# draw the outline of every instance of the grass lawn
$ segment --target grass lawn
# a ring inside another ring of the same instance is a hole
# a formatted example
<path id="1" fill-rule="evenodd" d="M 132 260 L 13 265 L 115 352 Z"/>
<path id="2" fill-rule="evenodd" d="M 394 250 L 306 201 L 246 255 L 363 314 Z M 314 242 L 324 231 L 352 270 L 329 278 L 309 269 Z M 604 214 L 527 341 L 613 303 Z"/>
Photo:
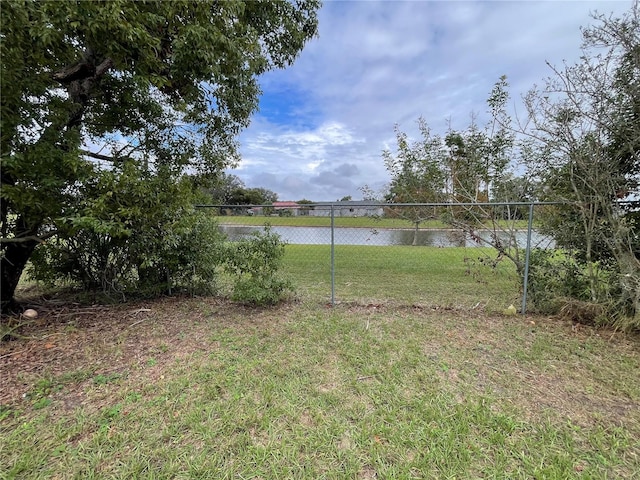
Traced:
<path id="1" fill-rule="evenodd" d="M 496 255 L 490 248 L 453 248 L 394 246 L 381 247 L 337 245 L 334 252 L 335 264 L 335 300 L 339 302 L 357 301 L 361 303 L 395 303 L 413 305 L 466 308 L 480 305 L 492 311 L 502 311 L 512 303 L 519 307 L 522 298 L 514 266 L 506 259 L 493 266 Z M 331 253 L 329 245 L 286 245 L 285 272 L 293 278 L 298 291 L 301 296 L 327 300 L 331 299 Z"/>
<path id="2" fill-rule="evenodd" d="M 336 248 L 338 306 L 327 307 L 328 247 L 287 246 L 285 267 L 298 287 L 297 299 L 271 309 L 246 308 L 221 299 L 178 297 L 110 306 L 78 305 L 31 299 L 41 316 L 21 329 L 16 340 L 0 343 L 0 478 L 299 479 L 522 478 L 636 478 L 640 468 L 640 338 L 536 316 L 504 316 L 497 312 L 504 299 L 518 296 L 509 267 L 501 263 L 495 269 L 481 266 L 462 249 L 362 250 Z M 481 280 L 484 267 L 493 278 Z M 428 271 L 428 282 L 416 281 Z"/>
<path id="3" fill-rule="evenodd" d="M 261 226 L 267 224 L 274 226 L 323 226 L 328 227 L 332 224 L 330 217 L 299 216 L 291 217 L 282 217 L 276 216 L 272 217 L 256 216 L 218 216 L 217 219 L 220 224 L 241 225 L 250 225 Z M 359 217 L 334 217 L 334 225 L 337 227 L 365 227 L 388 228 L 414 228 L 414 224 L 408 220 L 387 218 Z M 421 223 L 421 228 L 449 228 L 444 223 L 439 220 L 430 220 Z"/>

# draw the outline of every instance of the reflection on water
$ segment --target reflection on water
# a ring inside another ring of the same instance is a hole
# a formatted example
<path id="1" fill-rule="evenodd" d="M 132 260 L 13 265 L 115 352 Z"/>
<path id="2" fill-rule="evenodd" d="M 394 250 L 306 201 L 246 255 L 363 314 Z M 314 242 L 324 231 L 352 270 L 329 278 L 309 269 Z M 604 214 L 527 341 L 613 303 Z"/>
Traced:
<path id="1" fill-rule="evenodd" d="M 471 247 L 484 245 L 481 240 L 472 238 L 459 230 L 447 229 L 424 229 L 416 231 L 412 229 L 386 229 L 335 227 L 334 232 L 334 244 L 339 245 L 374 245 L 378 246 L 397 245 L 412 245 L 446 247 Z M 310 227 L 272 226 L 271 230 L 279 235 L 284 242 L 291 244 L 307 244 L 324 245 L 331 244 L 331 227 Z M 262 231 L 264 227 L 254 226 L 220 225 L 220 229 L 233 241 L 249 235 L 254 232 Z M 532 235 L 532 245 L 551 246 L 550 241 L 534 231 Z M 527 231 L 517 231 L 515 235 L 515 240 L 522 249 L 526 246 Z M 481 239 L 489 240 L 492 232 L 487 230 L 478 232 Z M 508 243 L 509 237 L 508 233 L 500 232 L 499 237 L 503 242 Z"/>

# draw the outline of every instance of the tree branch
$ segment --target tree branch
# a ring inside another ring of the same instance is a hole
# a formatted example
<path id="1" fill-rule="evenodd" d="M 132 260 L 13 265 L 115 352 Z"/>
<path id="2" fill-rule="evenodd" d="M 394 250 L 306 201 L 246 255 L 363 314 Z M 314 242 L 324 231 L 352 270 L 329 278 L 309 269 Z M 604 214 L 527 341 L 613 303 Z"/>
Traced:
<path id="1" fill-rule="evenodd" d="M 53 230 L 45 234 L 36 236 L 31 235 L 29 236 L 9 238 L 0 238 L 0 244 L 18 243 L 22 243 L 33 242 L 33 241 L 41 243 L 47 239 L 52 237 L 58 234 L 60 232 L 57 230 Z"/>
<path id="2" fill-rule="evenodd" d="M 95 159 L 112 162 L 115 162 L 119 160 L 117 157 L 114 157 L 81 149 L 80 152 L 82 154 Z"/>
<path id="3" fill-rule="evenodd" d="M 130 154 L 134 152 L 140 148 L 130 145 L 126 145 L 114 153 L 116 154 L 112 156 L 102 154 L 97 152 L 93 152 L 88 150 L 80 149 L 80 153 L 86 156 L 96 159 L 110 162 L 115 163 L 130 158 Z M 123 155 L 123 152 L 128 148 L 130 148 L 129 152 Z M 101 150 L 106 147 L 102 146 Z"/>

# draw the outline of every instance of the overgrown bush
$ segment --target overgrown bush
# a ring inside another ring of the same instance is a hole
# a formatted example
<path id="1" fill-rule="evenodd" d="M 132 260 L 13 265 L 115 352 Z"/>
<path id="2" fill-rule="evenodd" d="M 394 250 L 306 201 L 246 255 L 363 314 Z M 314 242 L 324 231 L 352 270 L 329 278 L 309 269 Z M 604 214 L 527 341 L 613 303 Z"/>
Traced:
<path id="1" fill-rule="evenodd" d="M 568 252 L 559 250 L 534 249 L 531 251 L 528 296 L 536 312 L 550 314 L 558 314 L 564 318 L 581 323 L 611 325 L 626 330 L 639 328 L 638 315 L 630 301 L 626 301 L 621 291 L 621 274 L 615 270 L 615 265 L 595 262 L 589 264 Z"/>
<path id="2" fill-rule="evenodd" d="M 234 281 L 233 298 L 248 303 L 275 304 L 291 286 L 276 275 L 285 249 L 278 236 L 269 231 L 237 243 L 229 243 L 210 212 L 194 210 L 201 194 L 200 184 L 207 179 L 180 175 L 162 163 L 157 164 L 153 171 L 132 161 L 125 161 L 112 169 L 99 172 L 95 179 L 73 193 L 77 204 L 77 211 L 67 219 L 61 219 L 58 235 L 36 249 L 28 272 L 31 278 L 51 285 L 66 282 L 88 291 L 101 292 L 121 298 L 132 296 L 155 296 L 183 291 L 192 294 L 213 294 L 218 292 L 220 274 L 230 274 Z"/>
<path id="3" fill-rule="evenodd" d="M 137 275 L 127 254 L 126 238 L 110 235 L 101 231 L 84 230 L 71 237 L 57 237 L 48 241 L 35 250 L 27 271 L 29 278 L 43 283 L 48 286 L 53 286 L 63 284 L 77 285 L 87 291 L 95 291 L 99 290 L 106 293 L 123 292 L 135 288 Z"/>
<path id="4" fill-rule="evenodd" d="M 201 212 L 185 212 L 178 220 L 149 228 L 139 228 L 116 236 L 96 229 L 86 228 L 70 238 L 60 238 L 43 245 L 35 252 L 28 272 L 31 278 L 50 285 L 59 284 L 61 280 L 77 285 L 88 291 L 101 291 L 108 294 L 154 296 L 162 293 L 182 290 L 194 294 L 210 294 L 216 292 L 216 280 L 224 255 L 224 235 L 218 231 L 216 220 Z"/>
<path id="5" fill-rule="evenodd" d="M 146 296 L 151 297 L 167 293 L 185 292 L 202 295 L 218 293 L 219 278 L 225 274 L 231 277 L 232 285 L 231 299 L 245 304 L 273 305 L 283 300 L 292 289 L 291 282 L 279 276 L 285 246 L 279 236 L 268 229 L 236 242 L 230 242 L 218 228 L 217 221 L 205 212 L 184 212 L 181 218 L 153 229 L 141 229 L 117 236 L 87 228 L 72 237 L 52 240 L 37 250 L 28 272 L 31 278 L 51 286 L 63 283 L 80 286 L 84 291 L 97 291 L 122 298 Z"/>
<path id="6" fill-rule="evenodd" d="M 225 267 L 234 278 L 233 284 L 232 299 L 239 302 L 258 305 L 272 305 L 282 301 L 292 289 L 291 281 L 281 278 L 278 274 L 285 251 L 285 243 L 267 227 L 264 232 L 256 232 L 250 237 L 229 243 L 227 247 Z"/>

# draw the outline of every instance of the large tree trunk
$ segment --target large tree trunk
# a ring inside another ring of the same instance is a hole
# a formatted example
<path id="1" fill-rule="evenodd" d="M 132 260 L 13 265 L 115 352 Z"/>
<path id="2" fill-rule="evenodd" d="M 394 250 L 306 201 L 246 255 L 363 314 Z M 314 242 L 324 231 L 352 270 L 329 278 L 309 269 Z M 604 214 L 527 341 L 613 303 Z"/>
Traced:
<path id="1" fill-rule="evenodd" d="M 38 142 L 46 141 L 50 143 L 53 148 L 66 148 L 59 145 L 64 145 L 64 132 L 80 127 L 94 84 L 113 66 L 113 61 L 108 58 L 97 64 L 93 51 L 88 49 L 81 61 L 53 74 L 53 78 L 67 88 L 70 100 L 77 106 L 65 121 L 52 123 Z M 7 242 L 3 247 L 3 255 L 0 261 L 0 308 L 2 312 L 7 312 L 16 307 L 14 297 L 15 291 L 26 264 L 37 245 L 45 238 L 50 237 L 51 233 L 39 238 L 38 233 L 39 225 L 28 224 L 22 216 L 16 222 L 12 238 L 7 238 L 7 220 L 11 209 L 6 201 L 2 199 L 0 212 L 2 219 L 2 238 Z M 15 185 L 15 179 L 5 173 L 2 177 L 2 184 Z"/>
<path id="2" fill-rule="evenodd" d="M 16 307 L 14 297 L 15 291 L 28 260 L 33 252 L 38 243 L 35 239 L 27 241 L 8 244 L 3 256 L 0 260 L 0 280 L 1 284 L 0 303 L 0 308 L 3 313 L 7 313 Z"/>

